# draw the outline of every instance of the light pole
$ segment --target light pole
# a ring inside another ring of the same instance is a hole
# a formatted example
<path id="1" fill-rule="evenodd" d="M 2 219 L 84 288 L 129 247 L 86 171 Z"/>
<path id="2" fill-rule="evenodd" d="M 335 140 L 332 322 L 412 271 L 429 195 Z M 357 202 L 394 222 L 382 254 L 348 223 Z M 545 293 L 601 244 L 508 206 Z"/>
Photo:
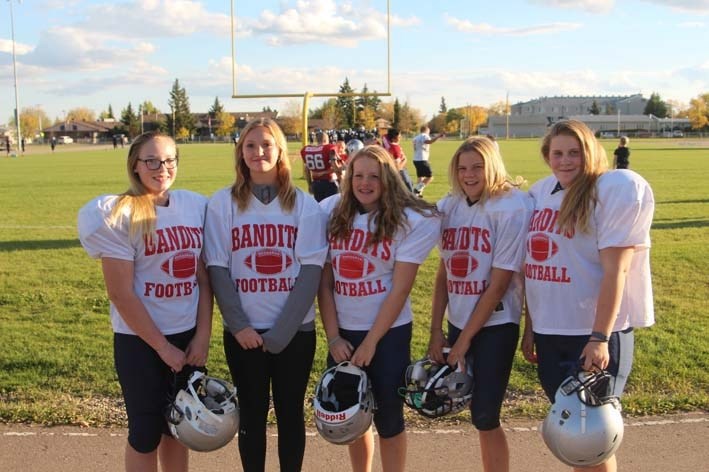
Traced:
<path id="1" fill-rule="evenodd" d="M 41 106 L 42 105 L 38 104 L 36 106 L 38 119 L 39 129 L 40 143 L 44 145 L 44 136 L 42 126 L 42 113 Z"/>
<path id="2" fill-rule="evenodd" d="M 15 98 L 15 111 L 17 148 L 18 156 L 21 152 L 21 132 L 20 117 L 19 98 L 18 85 L 16 61 L 15 39 L 14 30 L 14 15 L 13 2 L 12 0 L 8 0 L 10 7 L 11 30 L 12 48 L 13 70 L 14 76 Z"/>

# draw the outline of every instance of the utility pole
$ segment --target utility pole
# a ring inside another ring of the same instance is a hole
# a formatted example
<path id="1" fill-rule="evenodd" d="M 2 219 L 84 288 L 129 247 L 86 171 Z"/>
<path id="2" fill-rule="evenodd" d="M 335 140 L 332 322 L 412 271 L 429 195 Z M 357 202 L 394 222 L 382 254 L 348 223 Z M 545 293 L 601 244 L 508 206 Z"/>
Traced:
<path id="1" fill-rule="evenodd" d="M 17 143 L 16 141 L 18 155 L 21 155 L 21 141 L 22 137 L 21 133 L 20 116 L 19 95 L 17 74 L 15 41 L 14 24 L 14 17 L 13 0 L 8 0 L 10 7 L 11 30 L 12 46 L 13 72 L 14 76 L 15 98 L 15 111 L 16 129 L 17 137 L 16 135 Z"/>

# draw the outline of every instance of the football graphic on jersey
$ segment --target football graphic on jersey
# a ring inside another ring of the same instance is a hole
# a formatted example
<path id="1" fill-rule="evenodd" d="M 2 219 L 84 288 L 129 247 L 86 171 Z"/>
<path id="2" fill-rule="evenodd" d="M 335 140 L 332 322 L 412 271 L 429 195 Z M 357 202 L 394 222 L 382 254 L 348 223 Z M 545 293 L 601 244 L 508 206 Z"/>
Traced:
<path id="1" fill-rule="evenodd" d="M 447 267 L 450 274 L 456 277 L 463 278 L 467 277 L 471 273 L 478 267 L 478 262 L 468 251 L 458 251 L 453 253 L 447 261 Z"/>
<path id="2" fill-rule="evenodd" d="M 196 273 L 197 267 L 197 257 L 192 251 L 181 251 L 174 254 L 162 263 L 161 268 L 164 272 L 173 277 L 181 279 L 191 278 Z"/>
<path id="3" fill-rule="evenodd" d="M 292 258 L 287 254 L 277 249 L 262 249 L 252 253 L 245 258 L 245 266 L 260 274 L 267 275 L 274 275 L 282 272 L 289 268 L 292 264 Z"/>
<path id="4" fill-rule="evenodd" d="M 558 246 L 556 242 L 545 233 L 533 233 L 528 237 L 527 244 L 527 251 L 534 260 L 541 262 L 550 258 L 558 252 Z"/>
<path id="5" fill-rule="evenodd" d="M 333 269 L 343 278 L 348 279 L 360 279 L 370 274 L 375 270 L 375 266 L 370 260 L 358 253 L 342 253 L 335 256 L 332 260 Z"/>

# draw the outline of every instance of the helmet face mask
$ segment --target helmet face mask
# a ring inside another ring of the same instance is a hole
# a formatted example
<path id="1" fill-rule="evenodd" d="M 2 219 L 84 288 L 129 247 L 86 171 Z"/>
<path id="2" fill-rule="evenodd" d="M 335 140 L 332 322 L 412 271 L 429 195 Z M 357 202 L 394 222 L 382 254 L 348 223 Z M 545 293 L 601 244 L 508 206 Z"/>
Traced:
<path id="1" fill-rule="evenodd" d="M 449 414 L 457 413 L 467 407 L 472 397 L 473 385 L 473 377 L 470 371 L 464 371 L 459 367 L 455 369 L 446 364 L 441 365 L 428 358 L 424 358 L 415 362 L 408 367 L 406 373 L 406 386 L 402 392 L 406 405 L 412 408 L 422 415 L 429 418 L 437 418 Z M 444 350 L 444 356 L 448 351 Z"/>
<path id="2" fill-rule="evenodd" d="M 556 392 L 555 400 L 542 426 L 542 436 L 548 448 L 562 462 L 573 467 L 591 467 L 603 463 L 617 451 L 622 441 L 624 429 L 619 398 L 610 394 L 609 384 L 610 376 L 605 370 L 599 372 L 580 372 L 565 379 Z"/>
<path id="3" fill-rule="evenodd" d="M 343 362 L 326 370 L 317 383 L 313 403 L 316 427 L 320 435 L 329 442 L 340 445 L 349 444 L 363 435 L 370 427 L 373 419 L 374 401 L 368 377 L 362 369 L 348 362 Z"/>
<path id="4" fill-rule="evenodd" d="M 220 448 L 227 444 L 236 434 L 239 424 L 239 412 L 235 387 L 229 382 L 212 377 L 208 377 L 204 372 L 195 371 L 190 377 L 185 388 L 179 390 L 168 410 L 167 417 L 170 431 L 175 438 L 190 449 L 197 451 L 212 451 Z"/>

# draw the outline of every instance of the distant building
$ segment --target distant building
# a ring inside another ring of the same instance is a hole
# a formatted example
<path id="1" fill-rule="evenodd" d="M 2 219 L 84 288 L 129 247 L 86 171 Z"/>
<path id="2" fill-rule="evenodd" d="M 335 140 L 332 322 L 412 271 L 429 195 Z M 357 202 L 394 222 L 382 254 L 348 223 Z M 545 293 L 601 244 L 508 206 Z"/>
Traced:
<path id="1" fill-rule="evenodd" d="M 564 119 L 574 119 L 585 122 L 600 137 L 616 137 L 618 133 L 630 136 L 650 136 L 659 135 L 664 131 L 689 129 L 689 119 L 669 118 L 663 119 L 643 114 L 647 101 L 639 94 L 627 96 L 590 96 L 568 97 L 544 97 L 510 106 L 510 116 L 490 116 L 488 122 L 488 126 L 480 130 L 481 133 L 502 137 L 506 137 L 509 128 L 509 137 L 539 137 L 544 135 L 548 127 L 557 121 Z M 596 115 L 589 113 L 595 103 L 600 113 Z"/>

